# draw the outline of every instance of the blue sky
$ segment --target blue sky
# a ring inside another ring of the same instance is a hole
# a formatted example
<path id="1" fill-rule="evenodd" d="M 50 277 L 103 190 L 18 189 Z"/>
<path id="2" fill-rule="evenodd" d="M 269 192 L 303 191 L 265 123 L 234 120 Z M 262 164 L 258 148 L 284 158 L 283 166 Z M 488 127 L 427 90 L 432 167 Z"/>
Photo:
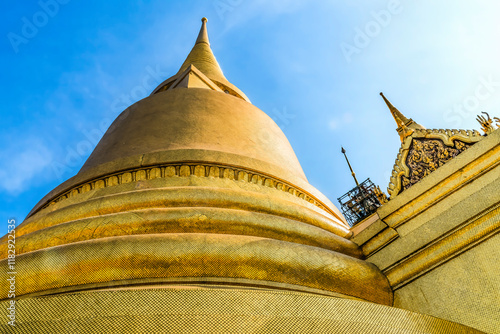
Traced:
<path id="1" fill-rule="evenodd" d="M 498 18 L 500 4 L 496 1 L 337 1 L 259 0 L 147 1 L 43 0 L 2 3 L 0 55 L 2 86 L 1 91 L 0 212 L 5 221 L 12 216 L 21 222 L 38 200 L 60 183 L 76 174 L 109 124 L 128 105 L 147 96 L 160 82 L 176 73 L 193 45 L 199 29 L 201 17 L 206 16 L 212 48 L 228 80 L 244 91 L 254 104 L 272 117 L 287 135 L 310 182 L 333 201 L 354 186 L 340 149 L 344 145 L 360 182 L 368 177 L 385 189 L 400 145 L 395 123 L 379 95 L 380 90 L 406 115 L 428 128 L 480 129 L 474 117 L 483 110 L 500 117 L 500 24 Z"/>

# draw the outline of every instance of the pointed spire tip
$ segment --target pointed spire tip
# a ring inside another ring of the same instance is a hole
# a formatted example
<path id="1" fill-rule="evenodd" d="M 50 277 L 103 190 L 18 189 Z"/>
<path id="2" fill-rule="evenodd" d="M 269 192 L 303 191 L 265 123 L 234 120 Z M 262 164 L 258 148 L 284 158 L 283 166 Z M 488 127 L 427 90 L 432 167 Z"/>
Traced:
<path id="1" fill-rule="evenodd" d="M 197 39 L 195 43 L 195 45 L 199 43 L 205 43 L 209 45 L 210 45 L 208 35 L 206 24 L 207 20 L 208 21 L 206 17 L 204 17 L 200 20 L 202 21 L 202 25 Z"/>
<path id="2" fill-rule="evenodd" d="M 392 115 L 398 126 L 398 130 L 397 130 L 400 136 L 402 143 L 405 138 L 412 134 L 414 129 L 425 129 L 425 128 L 411 119 L 406 118 L 383 94 L 382 91 L 380 94 L 389 108 Z"/>
<path id="3" fill-rule="evenodd" d="M 404 126 L 409 121 L 393 104 L 384 96 L 382 92 L 380 94 L 384 100 L 388 107 L 390 111 L 398 126 L 399 127 Z"/>
<path id="4" fill-rule="evenodd" d="M 382 91 L 381 93 L 380 91 L 380 96 L 382 96 L 382 97 L 390 109 L 393 108 L 395 108 L 392 104 L 385 96 Z"/>

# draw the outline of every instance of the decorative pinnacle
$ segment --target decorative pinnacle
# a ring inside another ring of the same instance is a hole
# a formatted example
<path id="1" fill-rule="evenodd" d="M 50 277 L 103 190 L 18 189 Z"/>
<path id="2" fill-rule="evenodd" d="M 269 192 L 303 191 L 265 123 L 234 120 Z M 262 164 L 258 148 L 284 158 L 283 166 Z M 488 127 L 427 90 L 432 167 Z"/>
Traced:
<path id="1" fill-rule="evenodd" d="M 342 147 L 341 146 L 341 151 L 344 155 L 347 162 L 352 175 L 355 181 L 357 187 L 358 185 L 359 187 L 359 184 L 357 180 L 354 172 L 351 166 L 346 154 L 346 150 Z"/>
<path id="2" fill-rule="evenodd" d="M 205 43 L 209 45 L 210 45 L 208 35 L 206 24 L 208 20 L 206 19 L 208 18 L 204 17 L 200 20 L 202 21 L 202 25 L 197 39 L 195 45 L 199 43 Z"/>
<path id="3" fill-rule="evenodd" d="M 401 141 L 402 142 L 413 133 L 415 129 L 425 129 L 424 127 L 410 119 L 406 118 L 397 108 L 393 106 L 391 102 L 381 93 L 380 94 L 389 108 L 393 117 L 398 125 L 397 132 L 399 133 Z"/>
<path id="4" fill-rule="evenodd" d="M 389 108 L 399 128 L 405 125 L 410 122 L 409 121 L 397 108 L 393 106 L 391 102 L 386 98 L 382 92 L 380 94 Z"/>

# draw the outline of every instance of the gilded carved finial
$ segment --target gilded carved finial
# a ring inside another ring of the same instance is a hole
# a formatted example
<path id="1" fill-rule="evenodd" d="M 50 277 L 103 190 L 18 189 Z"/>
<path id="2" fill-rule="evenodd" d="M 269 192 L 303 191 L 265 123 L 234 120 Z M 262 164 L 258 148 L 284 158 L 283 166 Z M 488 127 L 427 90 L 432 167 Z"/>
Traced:
<path id="1" fill-rule="evenodd" d="M 424 127 L 417 123 L 412 120 L 411 118 L 409 119 L 402 114 L 384 95 L 382 92 L 380 94 L 384 100 L 390 111 L 398 126 L 397 131 L 399 133 L 402 143 L 405 138 L 409 136 L 413 133 L 415 129 L 425 129 Z"/>
<path id="2" fill-rule="evenodd" d="M 382 92 L 380 94 L 384 100 L 390 111 L 398 126 L 399 127 L 403 126 L 410 121 L 409 120 L 386 98 Z"/>
<path id="3" fill-rule="evenodd" d="M 341 146 L 341 151 L 344 155 L 352 175 L 356 184 L 356 186 L 359 186 L 359 184 L 357 180 L 354 172 L 346 155 L 346 150 L 342 147 Z"/>
<path id="4" fill-rule="evenodd" d="M 487 135 L 491 133 L 495 130 L 495 128 L 493 124 L 493 120 L 490 117 L 488 113 L 484 112 L 481 113 L 487 115 L 485 116 L 477 115 L 476 121 L 477 120 L 482 127 L 482 131 Z M 497 122 L 497 126 L 500 126 L 500 119 L 496 117 L 493 119 Z"/>

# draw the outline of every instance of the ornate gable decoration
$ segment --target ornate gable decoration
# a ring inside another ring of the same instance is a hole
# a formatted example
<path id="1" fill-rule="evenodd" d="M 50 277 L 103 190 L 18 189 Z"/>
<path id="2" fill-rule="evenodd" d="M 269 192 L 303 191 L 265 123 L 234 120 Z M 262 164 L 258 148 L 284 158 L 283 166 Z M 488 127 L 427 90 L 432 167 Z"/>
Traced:
<path id="1" fill-rule="evenodd" d="M 393 169 L 388 188 L 388 192 L 392 197 L 397 195 L 437 169 L 483 138 L 478 131 L 471 130 L 415 129 L 411 134 L 404 139 L 400 149 Z"/>

